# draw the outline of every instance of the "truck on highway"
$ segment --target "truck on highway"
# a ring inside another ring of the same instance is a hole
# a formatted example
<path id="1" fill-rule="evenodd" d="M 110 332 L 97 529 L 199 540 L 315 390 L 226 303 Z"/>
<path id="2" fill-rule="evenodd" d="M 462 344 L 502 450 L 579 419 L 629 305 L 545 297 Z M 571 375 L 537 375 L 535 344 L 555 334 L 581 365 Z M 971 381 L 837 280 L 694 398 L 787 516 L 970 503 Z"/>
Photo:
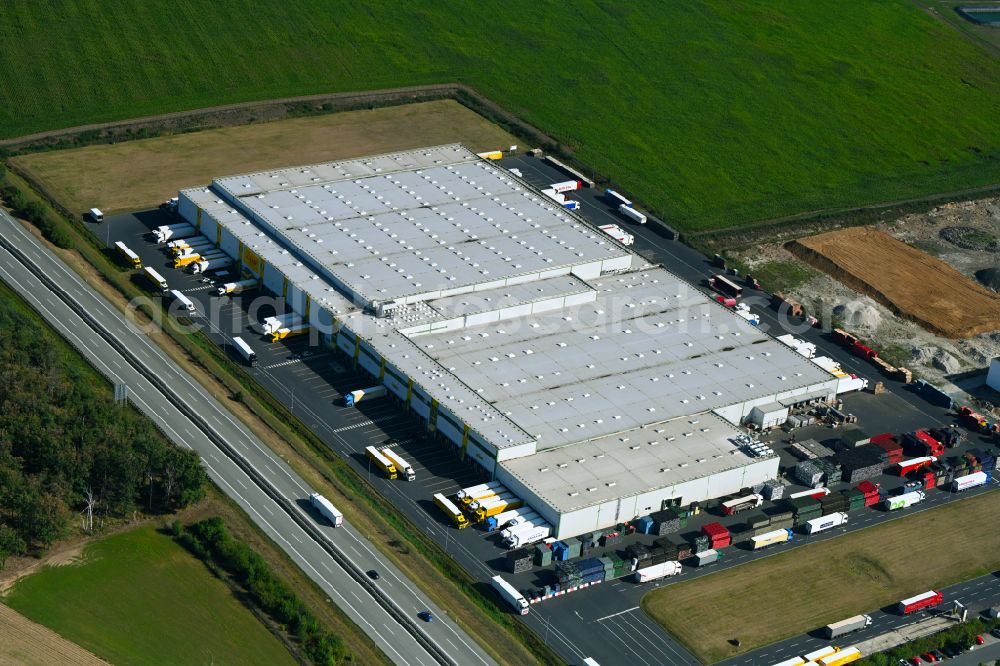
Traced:
<path id="1" fill-rule="evenodd" d="M 682 565 L 676 561 L 667 561 L 651 566 L 638 569 L 634 572 L 633 580 L 637 583 L 643 583 L 661 579 L 667 577 L 678 575 L 682 572 Z"/>
<path id="2" fill-rule="evenodd" d="M 226 283 L 216 288 L 216 294 L 220 296 L 225 295 L 234 295 L 257 286 L 259 282 L 257 279 L 248 279 L 237 282 Z"/>
<path id="3" fill-rule="evenodd" d="M 415 473 L 411 465 L 397 453 L 387 446 L 386 448 L 381 449 L 381 453 L 395 466 L 399 474 L 408 481 L 414 481 L 416 478 Z"/>
<path id="4" fill-rule="evenodd" d="M 975 472 L 975 473 L 955 478 L 952 482 L 950 488 L 952 492 L 960 492 L 986 484 L 991 480 L 991 472 Z"/>
<path id="5" fill-rule="evenodd" d="M 910 507 L 924 500 L 926 495 L 921 491 L 912 491 L 896 496 L 887 498 L 884 503 L 886 510 L 893 511 Z"/>
<path id="6" fill-rule="evenodd" d="M 847 634 L 870 626 L 872 622 L 872 618 L 867 615 L 858 615 L 853 617 L 828 625 L 823 630 L 826 638 L 830 639 L 839 637 Z"/>
<path id="7" fill-rule="evenodd" d="M 805 524 L 805 530 L 807 534 L 813 534 L 844 525 L 848 522 L 848 514 L 844 512 L 836 512 L 828 515 L 806 521 Z"/>
<path id="8" fill-rule="evenodd" d="M 152 285 L 164 292 L 168 291 L 169 289 L 168 283 L 166 282 L 165 278 L 152 268 L 147 266 L 143 268 L 143 274 Z"/>
<path id="9" fill-rule="evenodd" d="M 751 537 L 750 541 L 752 550 L 759 550 L 774 545 L 787 542 L 793 540 L 793 530 L 786 528 L 782 528 L 765 533 L 757 536 Z"/>
<path id="10" fill-rule="evenodd" d="M 452 522 L 457 528 L 461 529 L 469 526 L 469 523 L 465 515 L 457 508 L 453 502 L 440 493 L 433 494 L 433 500 L 438 507 Z"/>
<path id="11" fill-rule="evenodd" d="M 862 654 L 858 648 L 853 646 L 841 650 L 835 654 L 820 658 L 815 662 L 820 666 L 842 666 L 862 659 Z"/>
<path id="12" fill-rule="evenodd" d="M 343 523 L 343 514 L 338 510 L 334 506 L 328 499 L 318 493 L 314 492 L 310 494 L 310 502 L 315 509 L 335 527 L 340 527 Z"/>
<path id="13" fill-rule="evenodd" d="M 919 610 L 939 605 L 943 600 L 943 594 L 939 591 L 932 590 L 927 592 L 902 600 L 897 604 L 897 609 L 901 615 L 906 615 Z"/>
<path id="14" fill-rule="evenodd" d="M 758 508 L 763 502 L 763 497 L 758 494 L 750 494 L 745 496 L 730 500 L 722 503 L 721 508 L 724 514 L 728 516 L 747 510 Z"/>
<path id="15" fill-rule="evenodd" d="M 386 477 L 392 480 L 397 479 L 397 470 L 391 461 L 380 453 L 374 446 L 369 446 L 364 449 L 370 462 L 374 464 L 377 468 L 382 470 Z"/>
<path id="16" fill-rule="evenodd" d="M 120 241 L 115 241 L 114 246 L 123 257 L 129 265 L 135 268 L 141 268 L 141 260 L 136 253 L 135 253 L 122 242 Z"/>
<path id="17" fill-rule="evenodd" d="M 385 384 L 376 386 L 352 391 L 344 395 L 344 404 L 349 407 L 354 406 L 363 399 L 368 400 L 386 396 L 387 390 Z"/>
<path id="18" fill-rule="evenodd" d="M 500 575 L 491 577 L 491 582 L 492 586 L 507 603 L 520 615 L 526 615 L 529 611 L 529 606 L 525 597 L 506 581 Z"/>
<path id="19" fill-rule="evenodd" d="M 244 359 L 248 365 L 252 367 L 256 366 L 257 360 L 256 354 L 244 340 L 241 337 L 237 336 L 233 338 L 233 343 L 235 348 Z"/>
<path id="20" fill-rule="evenodd" d="M 546 523 L 541 524 L 524 526 L 516 529 L 503 539 L 503 545 L 509 549 L 513 549 L 540 542 L 551 536 L 551 527 Z"/>
<path id="21" fill-rule="evenodd" d="M 478 499 L 482 499 L 506 491 L 503 485 L 498 480 L 473 486 L 460 490 L 457 494 L 458 500 L 463 504 L 467 505 Z"/>

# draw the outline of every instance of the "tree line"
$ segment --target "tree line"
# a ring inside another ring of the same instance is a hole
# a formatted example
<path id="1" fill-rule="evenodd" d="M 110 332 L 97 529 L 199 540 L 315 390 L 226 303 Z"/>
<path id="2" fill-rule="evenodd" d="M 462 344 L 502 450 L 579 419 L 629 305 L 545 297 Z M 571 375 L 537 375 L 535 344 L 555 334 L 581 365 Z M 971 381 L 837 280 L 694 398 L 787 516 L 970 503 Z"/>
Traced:
<path id="1" fill-rule="evenodd" d="M 207 477 L 195 452 L 175 447 L 142 415 L 129 406 L 114 404 L 110 385 L 5 286 L 0 291 L 0 451 L 0 568 L 10 555 L 39 554 L 76 527 L 91 529 L 104 521 L 129 517 L 138 512 L 154 514 L 172 512 L 202 498 L 205 492 Z"/>

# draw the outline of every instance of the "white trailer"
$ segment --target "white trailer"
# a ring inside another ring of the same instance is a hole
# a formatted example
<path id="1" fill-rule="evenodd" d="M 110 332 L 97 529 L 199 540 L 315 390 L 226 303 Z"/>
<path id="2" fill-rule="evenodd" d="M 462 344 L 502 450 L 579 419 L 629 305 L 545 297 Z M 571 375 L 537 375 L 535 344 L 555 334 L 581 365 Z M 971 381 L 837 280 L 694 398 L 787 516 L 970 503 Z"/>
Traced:
<path id="1" fill-rule="evenodd" d="M 487 519 L 487 528 L 491 531 L 495 531 L 500 528 L 506 528 L 513 519 L 522 515 L 536 513 L 529 507 L 526 506 L 503 512 Z"/>
<path id="2" fill-rule="evenodd" d="M 507 603 L 520 615 L 526 615 L 529 611 L 529 606 L 527 601 L 524 596 L 500 576 L 494 576 L 491 580 L 492 586 Z"/>
<path id="3" fill-rule="evenodd" d="M 314 492 L 310 494 L 310 501 L 314 508 L 335 527 L 340 527 L 343 523 L 343 515 L 326 497 Z"/>
<path id="4" fill-rule="evenodd" d="M 582 183 L 577 180 L 571 180 L 552 184 L 549 188 L 558 193 L 562 193 L 579 189 L 582 187 Z"/>
<path id="5" fill-rule="evenodd" d="M 634 236 L 630 233 L 627 232 L 617 225 L 614 224 L 600 225 L 599 229 L 609 236 L 620 242 L 622 245 L 629 246 L 634 245 Z"/>
<path id="6" fill-rule="evenodd" d="M 257 358 L 256 354 L 244 340 L 241 337 L 237 336 L 233 338 L 234 346 L 250 367 L 256 366 Z"/>
<path id="7" fill-rule="evenodd" d="M 525 524 L 529 522 L 540 520 L 539 514 L 531 508 L 525 508 L 517 515 L 510 518 L 504 527 L 514 527 Z"/>
<path id="8" fill-rule="evenodd" d="M 859 615 L 834 623 L 827 625 L 824 629 L 825 636 L 829 639 L 836 638 L 847 634 L 870 626 L 872 622 L 872 618 L 867 615 Z"/>
<path id="9" fill-rule="evenodd" d="M 158 243 L 163 243 L 173 239 L 175 240 L 199 235 L 199 231 L 188 223 L 187 225 L 177 225 L 172 228 L 158 229 L 154 231 L 154 236 Z"/>
<path id="10" fill-rule="evenodd" d="M 646 224 L 647 220 L 646 216 L 628 205 L 623 204 L 619 206 L 619 213 L 630 221 L 640 224 Z"/>
<path id="11" fill-rule="evenodd" d="M 744 319 L 753 326 L 758 326 L 760 322 L 760 316 L 752 312 L 747 304 L 740 302 L 733 309 L 734 313 L 738 316 Z"/>
<path id="12" fill-rule="evenodd" d="M 925 496 L 922 491 L 913 491 L 894 497 L 890 497 L 885 500 L 885 508 L 890 511 L 908 508 L 924 500 Z"/>
<path id="13" fill-rule="evenodd" d="M 604 197 L 610 204 L 616 208 L 618 208 L 623 205 L 628 206 L 632 206 L 632 201 L 626 198 L 619 193 L 611 189 L 606 189 L 604 193 Z"/>
<path id="14" fill-rule="evenodd" d="M 481 508 L 490 508 L 499 502 L 508 502 L 517 499 L 517 496 L 512 492 L 506 489 L 504 492 L 495 494 L 484 498 L 478 499 L 470 503 L 469 507 L 472 511 L 476 511 Z"/>
<path id="15" fill-rule="evenodd" d="M 676 561 L 667 561 L 665 562 L 636 570 L 634 574 L 634 582 L 639 583 L 643 583 L 661 579 L 667 577 L 678 575 L 682 572 L 682 566 L 680 562 Z"/>
<path id="16" fill-rule="evenodd" d="M 848 514 L 843 512 L 837 512 L 807 521 L 805 522 L 806 534 L 813 534 L 844 525 L 848 522 Z"/>
<path id="17" fill-rule="evenodd" d="M 490 482 L 468 487 L 459 491 L 456 496 L 458 500 L 468 503 L 480 497 L 486 496 L 487 493 L 495 494 L 495 491 L 499 491 L 504 489 L 503 483 L 497 481 Z"/>
<path id="18" fill-rule="evenodd" d="M 171 294 L 176 302 L 178 302 L 183 309 L 189 312 L 195 312 L 195 307 L 192 301 L 179 291 L 175 289 L 170 291 Z"/>
<path id="19" fill-rule="evenodd" d="M 345 406 L 354 406 L 364 398 L 368 400 L 380 397 L 384 397 L 387 393 L 386 385 L 378 385 L 378 386 L 352 391 L 344 396 L 344 402 Z"/>
<path id="20" fill-rule="evenodd" d="M 97 222 L 102 222 L 104 218 L 104 214 L 100 209 L 96 208 L 92 208 L 88 213 L 92 221 Z"/>
<path id="21" fill-rule="evenodd" d="M 205 257 L 200 261 L 194 262 L 191 266 L 192 273 L 197 274 L 206 272 L 210 270 L 217 270 L 231 266 L 234 260 L 224 254 L 220 256 L 210 257 Z"/>
<path id="22" fill-rule="evenodd" d="M 287 328 L 301 324 L 303 319 L 296 313 L 292 312 L 276 316 L 264 318 L 263 329 L 264 334 L 271 334 L 282 328 Z"/>
<path id="23" fill-rule="evenodd" d="M 259 282 L 257 279 L 248 279 L 237 282 L 226 283 L 216 288 L 216 292 L 219 296 L 239 293 L 257 286 Z"/>
<path id="24" fill-rule="evenodd" d="M 380 452 L 391 461 L 396 468 L 398 473 L 408 481 L 413 481 L 416 479 L 414 469 L 402 457 L 390 448 L 385 448 Z"/>
<path id="25" fill-rule="evenodd" d="M 551 526 L 547 524 L 541 524 L 528 527 L 524 526 L 515 531 L 503 540 L 504 545 L 510 549 L 521 547 L 539 542 L 547 538 L 551 535 Z"/>
<path id="26" fill-rule="evenodd" d="M 868 379 L 862 377 L 851 375 L 853 376 L 840 377 L 837 385 L 836 394 L 838 395 L 849 392 L 863 390 L 867 388 L 869 384 Z"/>
<path id="27" fill-rule="evenodd" d="M 990 480 L 990 475 L 986 472 L 978 472 L 956 478 L 951 482 L 951 492 L 959 492 L 983 485 Z"/>

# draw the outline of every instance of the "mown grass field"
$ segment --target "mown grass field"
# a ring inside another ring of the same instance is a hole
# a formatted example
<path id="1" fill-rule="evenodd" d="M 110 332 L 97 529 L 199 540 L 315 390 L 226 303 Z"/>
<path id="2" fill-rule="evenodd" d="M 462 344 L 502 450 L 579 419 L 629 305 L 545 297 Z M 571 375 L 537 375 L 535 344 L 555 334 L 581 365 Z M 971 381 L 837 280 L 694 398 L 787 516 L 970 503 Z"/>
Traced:
<path id="1" fill-rule="evenodd" d="M 28 154 L 12 160 L 69 210 L 81 212 L 93 207 L 112 212 L 156 205 L 183 188 L 206 185 L 218 176 L 382 153 L 447 143 L 460 142 L 477 151 L 494 150 L 518 143 L 516 139 L 496 125 L 451 99 L 232 127 L 113 144 Z"/>
<path id="2" fill-rule="evenodd" d="M 296 664 L 285 648 L 221 582 L 210 574 L 203 564 L 168 537 L 147 526 L 104 539 L 86 547 L 81 563 L 46 568 L 18 583 L 2 602 L 110 662 L 124 664 Z"/>
<path id="3" fill-rule="evenodd" d="M 735 4 L 726 0 L 649 3 L 577 2 L 572 6 L 516 0 L 505 3 L 400 3 L 387 0 L 335 6 L 321 0 L 289 0 L 278 5 L 242 0 L 217 4 L 178 0 L 84 0 L 70 4 L 55 0 L 13 0 L 5 4 L 0 41 L 0 136 L 13 136 L 43 129 L 281 96 L 457 81 L 465 82 L 574 148 L 579 158 L 685 230 L 725 227 L 810 210 L 900 199 L 1000 182 L 1000 61 L 961 32 L 907 0 Z"/>
<path id="4" fill-rule="evenodd" d="M 976 529 L 972 526 L 992 524 L 1000 505 L 1000 492 L 992 492 L 853 533 L 746 564 L 702 578 L 658 589 L 642 597 L 642 608 L 707 664 L 873 609 L 885 607 L 907 597 L 983 575 L 1000 567 L 1000 531 Z M 728 642 L 736 637 L 742 641 L 740 649 Z"/>

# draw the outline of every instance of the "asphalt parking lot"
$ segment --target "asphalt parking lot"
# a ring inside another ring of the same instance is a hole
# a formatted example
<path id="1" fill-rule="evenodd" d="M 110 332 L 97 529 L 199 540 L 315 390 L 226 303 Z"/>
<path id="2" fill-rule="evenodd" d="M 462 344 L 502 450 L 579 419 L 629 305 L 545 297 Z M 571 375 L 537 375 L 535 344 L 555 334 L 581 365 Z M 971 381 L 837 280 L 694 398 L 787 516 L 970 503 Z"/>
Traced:
<path id="1" fill-rule="evenodd" d="M 172 269 L 165 253 L 147 236 L 152 228 L 175 220 L 162 210 L 110 217 L 101 225 L 92 225 L 95 234 L 110 245 L 120 239 L 196 304 L 198 312 L 193 318 L 235 359 L 240 359 L 230 340 L 238 334 L 256 351 L 258 363 L 247 371 L 334 450 L 340 453 L 403 513 L 445 547 L 480 582 L 501 571 L 518 589 L 531 590 L 550 582 L 548 571 L 536 570 L 515 576 L 504 572 L 504 553 L 494 538 L 477 528 L 454 530 L 430 500 L 434 493 L 452 494 L 463 487 L 487 480 L 486 472 L 471 462 L 460 460 L 454 446 L 427 436 L 421 422 L 388 398 L 362 402 L 356 407 L 343 407 L 343 394 L 378 382 L 367 373 L 353 368 L 351 360 L 307 335 L 270 344 L 250 318 L 251 305 L 260 292 L 218 297 L 203 277 Z M 651 588 L 624 581 L 609 582 L 534 605 L 524 620 L 570 661 L 591 655 L 603 664 L 698 663 L 638 609 L 640 598 Z M 947 411 L 922 400 L 907 386 L 884 379 L 888 392 L 878 396 L 863 392 L 844 396 L 845 410 L 858 416 L 860 426 L 870 433 L 907 431 L 953 422 Z M 599 199 L 598 192 L 586 190 L 574 194 L 582 203 L 581 215 L 596 224 L 607 224 L 610 218 L 636 235 L 635 249 L 700 287 L 713 271 L 706 257 L 647 228 L 627 224 Z M 416 481 L 388 480 L 370 467 L 363 448 L 392 439 L 398 440 L 397 449 L 416 470 Z M 797 334 L 816 343 L 820 353 L 840 360 L 845 370 L 873 377 L 875 368 L 847 355 L 819 330 L 809 329 Z M 787 544 L 782 550 L 864 527 L 889 517 L 881 511 L 863 510 L 845 527 Z M 529 182 L 544 185 L 565 177 L 535 158 L 513 158 Z M 705 569 L 686 568 L 683 580 L 783 550 L 756 553 L 734 547 L 723 564 Z M 811 436 L 821 441 L 839 438 L 841 431 L 816 425 L 796 432 L 799 441 Z M 696 532 L 702 524 L 713 521 L 740 522 L 746 515 L 725 519 L 706 511 L 691 521 L 684 534 Z M 782 456 L 782 465 L 792 463 L 781 432 L 767 438 Z M 927 501 L 912 510 L 924 510 L 952 498 L 947 492 L 930 491 Z M 773 334 L 781 324 L 773 310 L 756 307 Z M 903 483 L 898 477 L 884 476 L 881 480 L 889 488 Z M 267 306 L 255 310 L 258 319 L 271 314 Z M 238 279 L 231 271 L 215 279 L 230 281 Z M 632 538 L 649 544 L 654 537 L 637 535 Z M 982 444 L 974 435 L 965 446 Z M 970 497 L 984 490 L 966 492 Z M 792 485 L 787 492 L 803 489 Z"/>

